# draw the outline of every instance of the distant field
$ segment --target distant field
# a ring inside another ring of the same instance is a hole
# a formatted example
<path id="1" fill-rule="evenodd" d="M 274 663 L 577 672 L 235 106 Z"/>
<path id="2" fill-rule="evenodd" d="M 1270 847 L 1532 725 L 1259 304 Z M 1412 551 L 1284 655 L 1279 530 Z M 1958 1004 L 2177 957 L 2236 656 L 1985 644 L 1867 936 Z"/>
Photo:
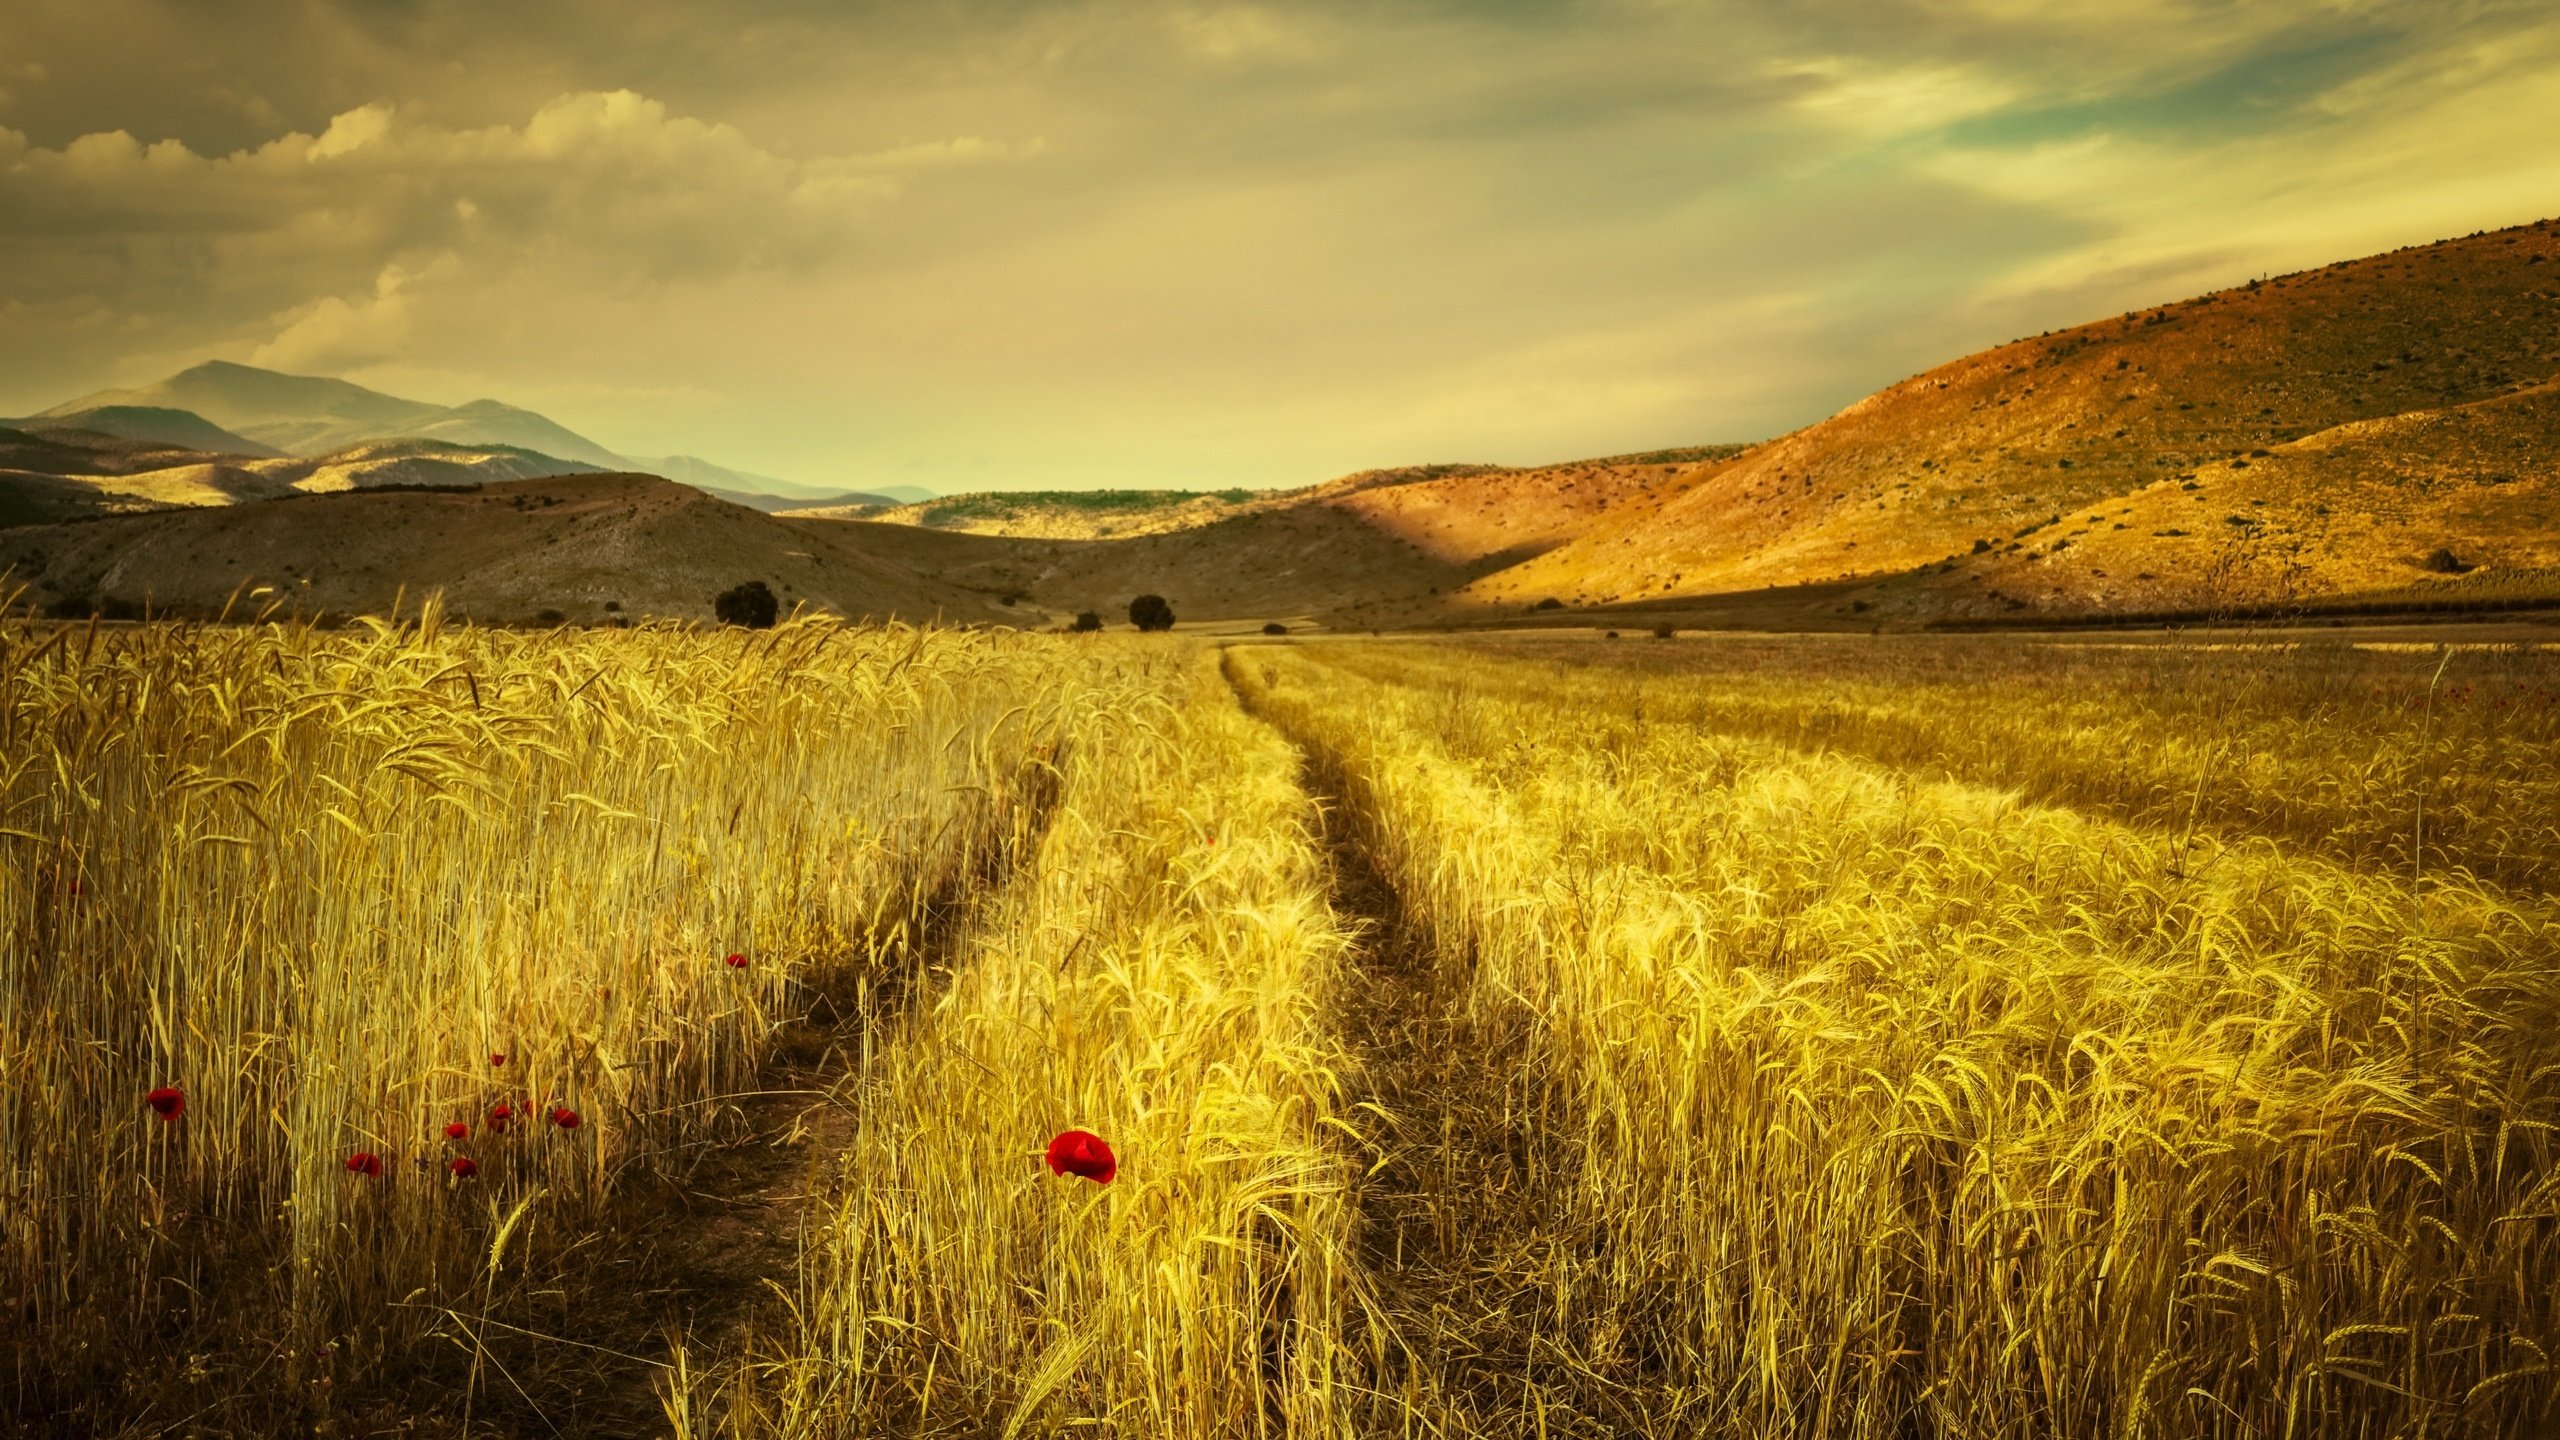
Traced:
<path id="1" fill-rule="evenodd" d="M 2560 1418 L 2560 655 L 2538 649 L 2078 643 L 1958 636 L 1234 644 L 789 624 L 773 632 L 476 630 L 432 624 L 354 629 L 16 626 L 0 635 L 0 1199 L 9 1403 L 37 1434 L 199 1427 L 473 1435 L 2374 1436 L 2541 1434 Z M 1051 1174 L 1042 1147 L 1074 1127 L 1115 1147 L 1109 1184 Z"/>

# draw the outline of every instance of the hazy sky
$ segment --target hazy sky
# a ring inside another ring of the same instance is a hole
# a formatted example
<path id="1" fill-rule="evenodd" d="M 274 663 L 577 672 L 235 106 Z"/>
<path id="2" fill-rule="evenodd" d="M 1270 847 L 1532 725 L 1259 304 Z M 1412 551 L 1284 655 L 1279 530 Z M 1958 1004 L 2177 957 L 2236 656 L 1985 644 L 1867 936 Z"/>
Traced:
<path id="1" fill-rule="evenodd" d="M 2560 212 L 2560 7 L 2549 0 L 1730 0 L 1259 5 L 815 0 L 11 0 L 0 8 L 0 415 L 217 357 L 347 378 L 427 400 L 510 399 L 631 453 L 687 452 L 812 483 L 992 486 L 1295 484 L 1381 463 L 1524 461 L 1771 435 L 1980 345 L 2286 269 Z"/>

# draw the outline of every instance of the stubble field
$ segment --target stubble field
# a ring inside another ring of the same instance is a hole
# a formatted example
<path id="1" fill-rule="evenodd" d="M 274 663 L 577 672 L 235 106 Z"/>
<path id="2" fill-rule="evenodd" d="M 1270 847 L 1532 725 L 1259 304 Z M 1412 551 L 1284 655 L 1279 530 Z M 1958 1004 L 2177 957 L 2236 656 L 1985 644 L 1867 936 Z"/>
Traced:
<path id="1" fill-rule="evenodd" d="M 2560 1419 L 2560 925 L 2560 656 L 2541 650 L 1850 637 L 1238 645 L 789 624 L 770 632 L 479 630 L 405 626 L 17 628 L 0 635 L 0 1252 L 11 1416 L 33 1433 L 1344 1436 L 2396 1436 L 2534 1433 Z M 1051 1172 L 1042 1149 L 1069 1128 L 1110 1142 L 1109 1183 Z"/>

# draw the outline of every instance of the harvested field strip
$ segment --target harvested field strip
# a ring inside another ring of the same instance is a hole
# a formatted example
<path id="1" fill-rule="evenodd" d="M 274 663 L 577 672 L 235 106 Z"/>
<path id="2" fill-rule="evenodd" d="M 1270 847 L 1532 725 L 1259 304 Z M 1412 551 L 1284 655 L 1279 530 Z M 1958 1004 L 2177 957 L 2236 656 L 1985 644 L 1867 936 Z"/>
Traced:
<path id="1" fill-rule="evenodd" d="M 1285 744 L 1242 714 L 1201 656 L 1161 650 L 1134 654 L 1076 715 L 1056 813 L 1035 859 L 989 900 L 942 991 L 867 1056 L 852 1096 L 858 1115 L 825 1222 L 808 1237 L 794 1324 L 761 1354 L 678 1398 L 678 1412 L 774 1435 L 1046 1433 L 1081 1416 L 1132 1436 L 1347 1435 L 1363 1361 L 1351 1345 L 1358 1279 L 1350 1251 L 1352 1154 L 1340 1135 L 1346 1056 L 1329 1026 L 1347 940 L 1326 905 L 1314 819 Z M 1049 1174 L 1039 1156 L 1045 1139 L 1072 1126 L 1105 1136 L 1127 1160 L 1107 1187 Z"/>
<path id="2" fill-rule="evenodd" d="M 2560 1048 L 2552 924 L 2457 880 L 2413 908 L 2406 891 L 2259 847 L 2230 847 L 2198 864 L 2168 841 L 1975 789 L 1547 704 L 1516 709 L 1451 688 L 1376 684 L 1307 654 L 1259 652 L 1230 666 L 1255 703 L 1336 758 L 1387 874 L 1450 962 L 1471 964 L 1477 1016 L 1522 1015 L 1538 1066 L 1572 1095 L 1581 1163 L 1563 1248 L 1588 1259 L 1550 1299 L 1555 1333 L 1623 1337 L 1620 1361 L 1702 1396 L 1701 1425 L 1771 1434 L 2250 1433 L 2458 1420 L 2509 1431 L 2552 1413 L 2552 1380 L 2537 1358 L 2560 1341 L 2549 1276 Z"/>

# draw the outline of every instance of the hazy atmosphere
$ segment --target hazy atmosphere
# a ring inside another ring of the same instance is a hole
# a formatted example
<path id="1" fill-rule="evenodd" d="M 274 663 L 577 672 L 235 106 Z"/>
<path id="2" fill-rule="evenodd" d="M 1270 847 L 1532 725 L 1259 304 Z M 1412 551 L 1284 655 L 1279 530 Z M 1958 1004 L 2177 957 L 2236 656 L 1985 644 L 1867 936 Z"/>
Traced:
<path id="1" fill-rule="evenodd" d="M 1990 0 L 1802 4 L 931 5 L 569 3 L 37 4 L 0 9 L 0 405 L 10 415 L 215 358 L 345 379 L 443 404 L 500 395 L 631 454 L 693 453 L 805 483 L 976 488 L 1302 484 L 1367 465 L 1433 460 L 1527 461 L 1778 434 L 1915 370 L 1989 343 L 2270 273 L 2531 218 L 2560 207 L 2559 17 L 2547 3 L 2137 3 L 2069 8 Z"/>

